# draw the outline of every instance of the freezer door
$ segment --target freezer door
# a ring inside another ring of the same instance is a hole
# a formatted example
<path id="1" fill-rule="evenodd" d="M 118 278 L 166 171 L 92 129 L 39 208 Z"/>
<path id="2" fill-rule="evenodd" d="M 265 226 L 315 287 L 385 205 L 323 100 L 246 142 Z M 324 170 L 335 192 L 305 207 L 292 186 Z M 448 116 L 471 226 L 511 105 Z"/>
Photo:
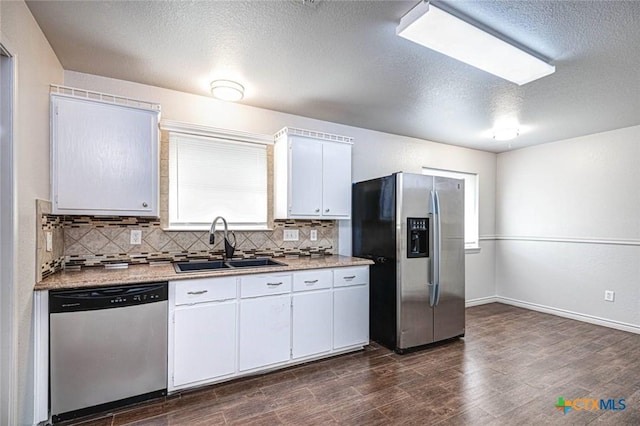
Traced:
<path id="1" fill-rule="evenodd" d="M 426 344 L 433 342 L 433 310 L 430 304 L 429 294 L 430 272 L 430 257 L 416 257 L 408 258 L 407 253 L 407 217 L 419 218 L 423 217 L 430 218 L 431 204 L 430 194 L 433 187 L 433 177 L 423 175 L 399 173 L 396 180 L 397 196 L 396 209 L 396 224 L 397 300 L 397 349 L 404 349 Z"/>
<path id="2" fill-rule="evenodd" d="M 462 335 L 465 331 L 465 263 L 464 240 L 464 181 L 457 179 L 434 177 L 434 185 L 438 195 L 441 225 L 441 259 L 440 282 L 438 290 L 437 302 L 434 308 L 434 342 Z"/>
<path id="3" fill-rule="evenodd" d="M 396 175 L 355 183 L 352 191 L 353 201 L 352 221 L 353 255 L 357 257 L 363 257 L 374 260 L 375 264 L 370 266 L 369 272 L 370 278 L 369 293 L 370 311 L 370 338 L 392 349 L 397 348 L 396 270 Z"/>

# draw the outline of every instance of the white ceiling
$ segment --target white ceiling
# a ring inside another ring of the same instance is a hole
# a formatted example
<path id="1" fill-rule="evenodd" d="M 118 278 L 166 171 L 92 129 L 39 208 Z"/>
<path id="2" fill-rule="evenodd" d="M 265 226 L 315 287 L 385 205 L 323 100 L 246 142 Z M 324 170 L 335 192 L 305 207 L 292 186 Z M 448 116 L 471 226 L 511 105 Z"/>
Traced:
<path id="1" fill-rule="evenodd" d="M 243 104 L 386 132 L 496 152 L 640 124 L 640 1 L 470 1 L 436 2 L 461 13 L 549 59 L 556 67 L 556 73 L 521 87 L 395 36 L 397 22 L 419 1 L 317 1 L 315 6 L 303 5 L 301 0 L 274 1 L 168 1 L 30 1 L 26 2 L 65 69 L 136 82 L 208 96 L 211 79 L 231 77 L 247 87 Z M 520 123 L 521 136 L 512 142 L 495 142 L 488 132 L 498 121 L 515 119 Z"/>

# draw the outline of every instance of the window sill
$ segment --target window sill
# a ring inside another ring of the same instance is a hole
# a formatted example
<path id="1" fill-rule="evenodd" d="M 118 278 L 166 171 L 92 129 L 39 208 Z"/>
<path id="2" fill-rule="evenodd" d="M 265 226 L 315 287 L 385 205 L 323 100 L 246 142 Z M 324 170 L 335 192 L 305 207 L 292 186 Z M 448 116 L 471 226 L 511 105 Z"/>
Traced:
<path id="1" fill-rule="evenodd" d="M 178 231 L 209 232 L 212 225 L 175 225 L 175 224 L 167 227 L 161 228 L 165 231 L 169 231 L 173 232 Z M 228 225 L 228 231 L 245 231 L 249 232 L 254 231 L 273 231 L 273 228 L 270 228 L 266 225 L 257 225 L 253 226 L 239 225 Z M 220 231 L 224 230 L 224 226 L 221 221 L 216 224 L 216 231 Z"/>
<path id="2" fill-rule="evenodd" d="M 472 246 L 468 247 L 465 247 L 465 254 L 474 254 L 479 253 L 481 252 L 481 248 L 478 246 Z"/>

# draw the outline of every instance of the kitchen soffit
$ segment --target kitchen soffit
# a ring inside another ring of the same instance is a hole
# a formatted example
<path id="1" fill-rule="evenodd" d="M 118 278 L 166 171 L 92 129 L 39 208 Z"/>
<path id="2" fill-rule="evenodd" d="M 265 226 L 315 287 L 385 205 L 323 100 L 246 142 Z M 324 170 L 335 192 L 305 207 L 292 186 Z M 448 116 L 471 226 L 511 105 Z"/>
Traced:
<path id="1" fill-rule="evenodd" d="M 209 96 L 211 79 L 228 77 L 241 79 L 247 90 L 243 104 L 365 128 L 496 152 L 640 124 L 640 49 L 640 2 L 572 1 L 476 1 L 432 2 L 456 11 L 551 59 L 556 73 L 520 87 L 435 52 L 431 52 L 394 35 L 399 21 L 418 1 L 389 1 L 317 2 L 311 7 L 292 0 L 275 2 L 197 2 L 27 1 L 28 5 L 65 69 Z M 486 132 L 501 122 L 518 122 L 524 129 L 515 141 L 497 142 Z"/>

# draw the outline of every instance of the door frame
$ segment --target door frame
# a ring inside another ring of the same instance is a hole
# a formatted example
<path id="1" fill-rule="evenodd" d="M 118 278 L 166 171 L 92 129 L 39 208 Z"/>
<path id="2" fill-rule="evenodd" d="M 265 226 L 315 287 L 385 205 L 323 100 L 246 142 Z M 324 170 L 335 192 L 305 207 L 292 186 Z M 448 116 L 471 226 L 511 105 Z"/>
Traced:
<path id="1" fill-rule="evenodd" d="M 16 60 L 7 47 L 6 37 L 2 37 L 4 41 L 0 42 L 0 384 L 0 424 L 16 424 L 16 384 L 15 363 L 16 337 L 14 303 L 16 287 L 14 272 L 16 233 L 15 173 L 14 152 L 14 127 L 16 67 Z"/>

